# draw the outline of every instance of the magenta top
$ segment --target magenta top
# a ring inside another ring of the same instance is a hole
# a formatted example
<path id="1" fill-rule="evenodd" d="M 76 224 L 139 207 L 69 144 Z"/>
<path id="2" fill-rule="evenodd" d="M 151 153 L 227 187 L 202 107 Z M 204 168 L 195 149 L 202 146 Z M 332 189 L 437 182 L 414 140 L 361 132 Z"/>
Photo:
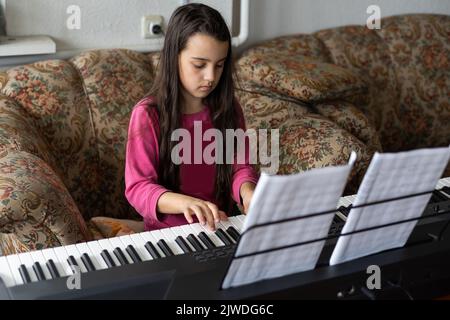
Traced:
<path id="1" fill-rule="evenodd" d="M 144 99 L 137 103 L 132 112 L 129 124 L 126 151 L 125 176 L 125 196 L 129 202 L 144 219 L 145 230 L 152 230 L 181 225 L 188 223 L 183 214 L 165 214 L 157 213 L 157 202 L 160 196 L 169 190 L 158 183 L 159 149 L 158 139 L 159 133 L 159 119 L 156 109 L 148 105 L 153 101 L 151 97 Z M 214 192 L 216 173 L 215 164 L 206 164 L 202 159 L 200 164 L 180 164 L 180 193 L 217 204 Z M 257 183 L 258 177 L 253 168 L 249 163 L 249 146 L 246 142 L 245 157 L 245 164 L 233 164 L 232 191 L 232 198 L 240 204 L 240 187 L 245 181 Z M 202 134 L 208 129 L 213 128 L 209 109 L 206 105 L 202 111 L 192 114 L 182 114 L 182 127 L 190 132 L 192 142 L 194 139 L 194 121 L 202 121 Z M 245 131 L 245 121 L 241 107 L 237 104 L 238 123 L 240 128 Z M 202 150 L 212 142 L 204 140 Z M 194 153 L 192 149 L 192 159 L 194 159 Z M 224 136 L 223 141 L 227 141 Z"/>

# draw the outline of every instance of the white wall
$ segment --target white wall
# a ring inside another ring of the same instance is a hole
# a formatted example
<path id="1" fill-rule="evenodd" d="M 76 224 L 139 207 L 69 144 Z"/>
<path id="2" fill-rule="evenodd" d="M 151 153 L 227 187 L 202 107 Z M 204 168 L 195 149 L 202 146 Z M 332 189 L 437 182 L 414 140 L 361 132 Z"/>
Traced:
<path id="1" fill-rule="evenodd" d="M 43 34 L 51 36 L 54 40 L 58 51 L 65 50 L 120 47 L 141 47 L 161 42 L 157 40 L 141 38 L 141 17 L 145 15 L 162 15 L 167 23 L 172 13 L 183 1 L 177 0 L 6 0 L 7 36 L 36 35 Z M 229 25 L 231 25 L 232 15 L 232 1 L 214 0 L 195 1 L 202 2 L 212 6 L 220 11 Z M 66 11 L 70 5 L 78 5 L 81 10 L 81 30 L 71 30 L 67 28 L 66 23 L 70 15 Z"/>
<path id="2" fill-rule="evenodd" d="M 316 31 L 327 28 L 351 24 L 356 24 L 365 25 L 367 20 L 370 15 L 366 13 L 367 7 L 373 4 L 380 7 L 382 17 L 393 15 L 408 13 L 437 13 L 450 15 L 450 0 L 251 0 L 250 7 L 250 31 L 249 38 L 244 48 L 262 40 L 272 38 L 281 35 L 297 33 L 307 33 Z"/>

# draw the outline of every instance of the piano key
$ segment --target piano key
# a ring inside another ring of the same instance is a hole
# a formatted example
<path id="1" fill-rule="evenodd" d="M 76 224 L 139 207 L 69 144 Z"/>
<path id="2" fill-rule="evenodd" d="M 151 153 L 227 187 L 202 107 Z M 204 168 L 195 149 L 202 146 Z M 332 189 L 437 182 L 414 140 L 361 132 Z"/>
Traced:
<path id="1" fill-rule="evenodd" d="M 38 281 L 37 275 L 33 272 L 33 265 L 35 261 L 33 259 L 30 252 L 27 252 L 23 253 L 17 254 L 18 257 L 21 262 L 26 268 L 30 277 L 30 279 L 33 283 L 34 282 Z"/>
<path id="2" fill-rule="evenodd" d="M 241 223 L 243 229 L 245 219 L 245 215 L 238 215 L 240 216 L 235 216 L 237 219 L 237 221 L 238 219 Z"/>
<path id="3" fill-rule="evenodd" d="M 122 252 L 123 256 L 125 256 L 126 260 L 128 263 L 128 264 L 132 263 L 132 260 L 128 253 L 125 250 L 126 246 L 123 243 L 119 238 L 120 237 L 112 237 L 114 238 L 109 238 L 109 240 L 114 249 L 113 249 L 112 253 L 114 254 L 114 250 L 117 248 L 120 248 Z M 122 263 L 119 258 L 119 257 L 116 256 L 121 265 Z"/>
<path id="4" fill-rule="evenodd" d="M 91 258 L 88 253 L 84 252 L 83 254 L 82 252 L 81 259 L 82 261 L 88 271 L 89 272 L 96 271 L 96 268 L 94 264 L 92 259 Z"/>
<path id="5" fill-rule="evenodd" d="M 65 275 L 63 276 L 68 276 L 73 274 L 73 272 L 67 260 L 69 256 L 66 250 L 65 246 L 60 246 L 58 247 L 52 248 L 55 254 L 59 261 L 59 264 L 64 272 L 60 273 Z"/>
<path id="6" fill-rule="evenodd" d="M 446 198 L 446 202 L 449 198 L 450 200 L 450 187 L 444 186 L 446 187 L 443 187 L 439 192 Z"/>
<path id="7" fill-rule="evenodd" d="M 31 282 L 31 278 L 29 273 L 25 265 L 21 264 L 19 267 L 19 273 L 21 277 L 23 283 L 26 284 Z"/>
<path id="8" fill-rule="evenodd" d="M 221 228 L 217 228 L 216 232 L 215 233 L 218 237 L 223 243 L 223 244 L 228 246 L 229 245 L 233 244 L 233 242 L 230 238 Z"/>
<path id="9" fill-rule="evenodd" d="M 450 187 L 450 177 L 446 177 L 448 178 L 444 178 L 440 180 L 444 186 L 446 186 Z"/>
<path id="10" fill-rule="evenodd" d="M 113 251 L 114 254 L 119 261 L 120 263 L 120 265 L 124 265 L 132 263 L 127 259 L 127 258 L 124 253 L 121 249 L 120 247 L 116 247 Z"/>
<path id="11" fill-rule="evenodd" d="M 204 231 L 201 231 L 198 235 L 199 238 L 202 242 L 208 249 L 212 249 L 216 247 L 215 245 Z"/>
<path id="12" fill-rule="evenodd" d="M 193 252 L 192 250 L 182 236 L 177 236 L 175 240 L 175 241 L 184 253 L 188 253 Z"/>
<path id="13" fill-rule="evenodd" d="M 36 261 L 33 265 L 33 270 L 37 277 L 39 281 L 43 281 L 47 279 L 41 266 L 39 262 Z"/>
<path id="14" fill-rule="evenodd" d="M 226 233 L 233 242 L 237 242 L 234 239 L 228 232 L 229 227 L 233 227 L 234 228 L 232 223 L 229 221 L 221 221 L 219 222 L 219 226 L 223 231 L 227 232 Z"/>
<path id="15" fill-rule="evenodd" d="M 11 287 L 16 285 L 16 283 L 12 272 L 9 266 L 9 264 L 5 256 L 0 256 L 0 276 L 4 283 L 6 287 Z"/>
<path id="16" fill-rule="evenodd" d="M 82 272 L 81 270 L 81 266 L 83 265 L 82 261 L 80 264 L 73 255 L 69 255 L 71 256 L 68 256 L 67 261 L 73 274 L 80 272 Z"/>
<path id="17" fill-rule="evenodd" d="M 152 257 L 154 259 L 158 259 L 162 257 L 162 256 L 156 248 L 156 244 L 155 246 L 151 241 L 147 241 L 147 243 L 145 245 L 146 250 L 147 250 Z"/>
<path id="18" fill-rule="evenodd" d="M 176 243 L 176 241 L 175 241 L 177 236 L 172 232 L 171 228 L 160 229 L 161 232 L 164 236 L 167 244 L 171 250 L 175 255 L 183 254 L 183 249 L 182 251 Z"/>
<path id="19" fill-rule="evenodd" d="M 195 251 L 203 250 L 206 249 L 206 248 L 198 238 L 197 236 L 197 232 L 191 227 L 192 226 L 188 224 L 186 225 L 182 225 L 181 228 L 183 230 L 185 237 L 184 237 L 188 242 L 191 246 L 191 248 Z M 190 237 L 188 236 L 193 235 Z"/>
<path id="20" fill-rule="evenodd" d="M 61 276 L 59 272 L 53 259 L 49 259 L 46 263 L 46 266 L 50 272 L 52 279 L 60 278 Z"/>
<path id="21" fill-rule="evenodd" d="M 87 244 L 88 243 L 78 243 L 80 244 L 75 244 L 75 245 L 80 252 L 81 254 L 82 261 L 85 263 L 87 259 L 88 264 L 90 259 L 92 264 L 91 268 L 92 267 L 96 270 L 100 270 L 101 268 L 100 264 L 99 263 L 95 257 L 95 254 L 92 252 Z M 83 261 L 83 256 L 86 257 Z"/>
<path id="22" fill-rule="evenodd" d="M 192 233 L 187 236 L 187 239 L 194 249 L 194 250 L 198 252 L 198 251 L 202 251 L 206 249 L 207 248 L 203 245 L 201 243 L 194 234 L 193 235 Z"/>
<path id="23" fill-rule="evenodd" d="M 103 249 L 101 253 L 101 256 L 107 265 L 109 269 L 110 268 L 117 266 L 117 265 L 112 258 L 108 250 L 104 249 Z"/>
<path id="24" fill-rule="evenodd" d="M 157 243 L 158 247 L 163 251 L 166 257 L 173 256 L 175 255 L 164 239 L 159 239 Z"/>
<path id="25" fill-rule="evenodd" d="M 443 180 L 439 180 L 435 188 L 437 190 L 443 189 L 442 188 L 446 185 L 441 181 Z"/>
<path id="26" fill-rule="evenodd" d="M 161 250 L 157 245 L 157 243 L 159 240 L 152 235 L 152 232 L 145 232 L 140 234 L 144 241 L 151 243 L 152 245 L 155 249 L 158 256 L 156 257 L 159 258 L 165 257 L 164 253 Z M 146 250 L 148 250 L 147 247 L 149 246 L 146 246 Z"/>
<path id="27" fill-rule="evenodd" d="M 129 235 L 130 239 L 132 240 L 135 245 L 135 247 L 139 254 L 141 258 L 145 261 L 152 260 L 153 258 L 145 248 L 145 245 L 146 241 L 142 238 L 140 234 L 136 233 L 137 234 L 133 234 Z"/>
<path id="28" fill-rule="evenodd" d="M 122 236 L 118 237 L 121 242 L 123 243 L 125 250 L 125 251 L 131 259 L 131 261 L 135 263 L 138 262 L 142 262 L 143 260 L 140 254 L 139 247 L 133 241 L 129 235 L 124 235 L 126 236 Z M 133 249 L 134 250 L 129 249 L 130 245 Z M 132 256 L 135 255 L 135 257 Z"/>
<path id="29" fill-rule="evenodd" d="M 114 263 L 115 266 L 119 266 L 120 264 L 119 262 L 113 253 L 114 248 L 115 248 L 110 242 L 108 238 L 106 239 L 102 239 L 98 240 L 98 242 L 100 246 L 103 250 L 107 250 Z"/>
<path id="30" fill-rule="evenodd" d="M 224 246 L 223 242 L 220 239 L 215 233 L 215 231 L 211 231 L 205 226 L 201 226 L 200 224 L 200 228 L 203 228 L 203 230 L 208 236 L 214 244 L 217 247 Z"/>
<path id="31" fill-rule="evenodd" d="M 157 242 L 153 242 L 154 245 L 163 252 L 163 257 L 168 256 L 166 255 L 166 251 L 165 249 L 163 250 L 164 247 L 161 247 L 160 242 L 162 240 L 166 240 L 164 235 L 163 234 L 160 230 L 156 230 L 150 232 L 156 241 Z M 171 251 L 173 256 L 173 251 L 170 250 L 169 254 Z M 169 249 L 171 248 L 169 247 L 168 247 Z"/>
<path id="32" fill-rule="evenodd" d="M 37 250 L 39 251 L 32 251 L 30 252 L 31 256 L 34 261 L 35 262 L 39 262 L 41 268 L 44 274 L 46 280 L 47 279 L 51 279 L 51 275 L 50 272 L 46 266 L 47 259 L 43 255 L 41 250 Z"/>
<path id="33" fill-rule="evenodd" d="M 230 226 L 227 230 L 228 233 L 233 239 L 237 244 L 238 241 L 240 236 L 237 230 L 232 226 Z"/>
<path id="34" fill-rule="evenodd" d="M 71 275 L 73 273 L 68 274 L 66 271 L 65 265 L 67 265 L 67 261 L 65 264 L 62 264 L 55 250 L 57 248 L 48 248 L 41 251 L 47 261 L 52 260 L 57 271 L 60 277 Z"/>
<path id="35" fill-rule="evenodd" d="M 235 228 L 239 233 L 240 235 L 242 231 L 242 223 L 240 219 L 235 216 L 231 217 L 229 217 L 229 220 Z"/>
<path id="36" fill-rule="evenodd" d="M 107 263 L 104 260 L 101 254 L 103 250 L 101 246 L 99 245 L 98 241 L 89 241 L 91 242 L 87 242 L 87 244 L 92 253 L 92 256 L 97 260 L 99 267 L 95 269 L 99 270 L 106 269 L 108 268 L 108 267 Z"/>
<path id="37" fill-rule="evenodd" d="M 81 260 L 81 254 L 76 245 L 69 245 L 65 247 L 65 248 L 69 257 L 72 256 L 75 260 L 79 269 L 80 272 L 83 273 L 87 272 L 87 270 L 84 264 Z"/>
<path id="38" fill-rule="evenodd" d="M 138 263 L 143 261 L 142 260 L 133 245 L 132 246 L 131 244 L 126 247 L 127 254 L 128 253 L 132 259 L 134 263 Z"/>
<path id="39" fill-rule="evenodd" d="M 340 198 L 342 199 L 342 202 L 345 207 L 349 207 L 352 203 L 348 198 L 349 197 Z"/>
<path id="40" fill-rule="evenodd" d="M 170 228 L 173 233 L 177 236 L 181 236 L 184 240 L 184 241 L 190 250 L 190 252 L 195 252 L 196 250 L 188 240 L 187 239 L 187 235 L 188 237 L 189 233 L 186 233 L 185 229 L 189 230 L 190 233 L 192 233 L 192 229 L 185 225 L 184 226 L 182 225 L 183 226 L 179 226 L 171 228 Z M 183 228 L 184 227 L 186 228 Z M 188 228 L 190 229 L 187 229 Z"/>

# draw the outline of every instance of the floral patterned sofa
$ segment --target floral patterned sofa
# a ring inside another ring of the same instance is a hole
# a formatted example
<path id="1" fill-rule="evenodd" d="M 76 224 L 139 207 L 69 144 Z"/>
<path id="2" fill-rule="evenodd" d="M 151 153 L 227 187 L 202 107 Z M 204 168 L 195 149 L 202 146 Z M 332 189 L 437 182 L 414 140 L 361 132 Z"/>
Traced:
<path id="1" fill-rule="evenodd" d="M 377 35 L 357 27 L 329 30 L 310 35 L 301 35 L 276 39 L 250 49 L 239 59 L 237 67 L 242 82 L 237 94 L 242 104 L 249 128 L 280 128 L 280 173 L 285 174 L 347 161 L 351 149 L 358 152 L 359 160 L 350 180 L 348 192 L 355 191 L 374 151 L 410 147 L 404 139 L 413 133 L 412 119 L 418 123 L 417 134 L 427 132 L 427 137 L 410 137 L 417 146 L 436 145 L 449 142 L 448 99 L 438 90 L 448 90 L 448 49 L 449 19 L 441 17 L 424 16 L 399 18 L 387 21 L 392 39 L 407 39 L 392 48 Z M 153 80 L 158 53 L 145 54 L 126 50 L 115 49 L 85 52 L 68 60 L 50 60 L 12 68 L 0 73 L 0 250 L 5 254 L 70 244 L 104 236 L 92 221 L 99 217 L 139 220 L 139 216 L 124 198 L 124 159 L 129 117 L 132 108 L 148 91 Z M 417 37 L 432 46 L 430 55 L 439 57 L 438 62 L 418 53 L 424 50 L 408 44 Z M 427 108 L 425 125 L 413 117 L 422 106 Z M 285 81 L 286 70 L 303 69 L 299 77 Z M 441 73 L 424 73 L 423 68 L 433 68 L 446 63 Z M 417 82 L 425 81 L 425 91 L 415 92 Z M 270 66 L 260 67 L 260 61 L 275 61 Z M 446 135 L 439 141 L 437 126 Z M 391 58 L 397 52 L 403 57 L 398 61 Z M 408 70 L 419 77 L 408 78 Z M 447 56 L 439 55 L 443 45 Z M 422 102 L 422 96 L 435 102 Z M 406 64 L 417 64 L 418 70 Z M 404 129 L 402 120 L 410 126 Z M 114 223 L 110 228 L 118 231 Z M 266 70 L 277 70 L 269 74 Z"/>
<path id="2" fill-rule="evenodd" d="M 381 20 L 381 30 L 371 30 L 364 26 L 347 26 L 319 31 L 312 34 L 298 34 L 276 38 L 256 45 L 245 51 L 237 62 L 241 83 L 240 98 L 249 127 L 279 128 L 281 133 L 281 173 L 288 173 L 313 167 L 332 165 L 346 162 L 351 148 L 357 151 L 359 157 L 346 193 L 354 192 L 364 173 L 374 151 L 392 152 L 417 148 L 445 146 L 450 145 L 450 16 L 422 14 L 389 17 Z M 450 165 L 444 174 L 450 177 Z"/>

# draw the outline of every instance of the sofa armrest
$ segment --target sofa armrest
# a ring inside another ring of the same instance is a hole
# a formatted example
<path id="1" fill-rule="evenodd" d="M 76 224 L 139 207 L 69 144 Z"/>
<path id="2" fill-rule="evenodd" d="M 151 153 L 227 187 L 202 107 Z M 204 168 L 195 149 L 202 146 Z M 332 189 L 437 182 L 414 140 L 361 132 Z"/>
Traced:
<path id="1" fill-rule="evenodd" d="M 30 249 L 39 249 L 90 240 L 90 235 L 83 219 L 75 203 L 62 182 L 50 166 L 37 156 L 24 151 L 3 149 L 0 153 L 0 233 L 13 233 Z"/>
<path id="2" fill-rule="evenodd" d="M 91 236 L 81 215 L 73 199 L 58 176 L 47 163 L 37 156 L 25 151 L 10 149 L 3 147 L 0 151 L 0 233 L 13 234 L 30 250 L 40 249 L 90 240 Z"/>
<path id="3" fill-rule="evenodd" d="M 39 157 L 54 167 L 54 160 L 49 152 L 47 144 L 43 138 L 33 120 L 26 110 L 21 107 L 18 103 L 4 95 L 0 95 L 0 147 L 3 149 L 20 150 L 28 152 Z"/>

